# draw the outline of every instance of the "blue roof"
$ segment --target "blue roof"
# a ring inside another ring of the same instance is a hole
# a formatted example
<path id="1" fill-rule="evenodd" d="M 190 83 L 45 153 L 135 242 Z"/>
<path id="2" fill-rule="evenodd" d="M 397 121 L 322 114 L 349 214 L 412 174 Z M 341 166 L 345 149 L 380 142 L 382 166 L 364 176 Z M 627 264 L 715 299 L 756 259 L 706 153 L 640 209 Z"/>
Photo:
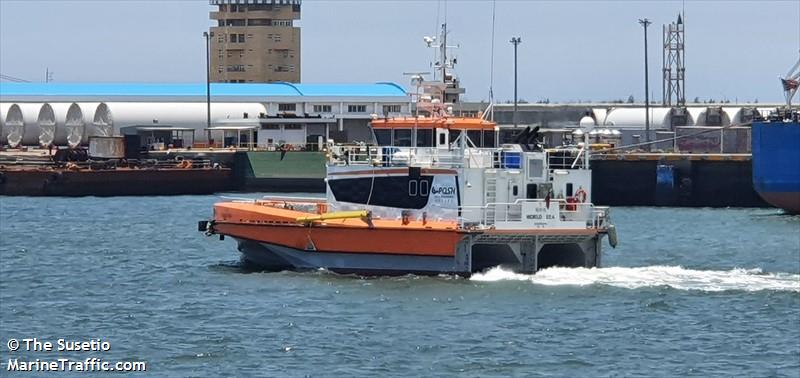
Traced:
<path id="1" fill-rule="evenodd" d="M 0 86 L 0 96 L 124 96 L 128 97 L 143 96 L 151 97 L 168 96 L 206 96 L 206 83 L 200 83 L 83 83 L 10 83 L 2 82 Z M 283 97 L 306 96 L 335 97 L 371 97 L 406 96 L 405 90 L 397 84 L 391 83 L 359 84 L 302 84 L 280 83 L 211 83 L 211 93 L 213 97 L 226 96 L 246 97 L 250 96 L 265 97 L 278 96 Z"/>

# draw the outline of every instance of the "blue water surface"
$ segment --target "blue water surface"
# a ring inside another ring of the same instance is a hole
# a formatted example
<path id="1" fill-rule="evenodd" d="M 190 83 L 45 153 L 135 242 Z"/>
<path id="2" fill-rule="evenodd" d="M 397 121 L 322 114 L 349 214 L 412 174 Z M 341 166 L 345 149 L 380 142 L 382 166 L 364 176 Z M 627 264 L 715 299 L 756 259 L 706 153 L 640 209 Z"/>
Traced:
<path id="1" fill-rule="evenodd" d="M 148 375 L 167 377 L 204 376 L 605 376 L 800 376 L 800 218 L 769 209 L 615 208 L 613 212 L 621 243 L 617 249 L 606 248 L 602 269 L 552 269 L 530 277 L 497 270 L 473 278 L 433 277 L 362 278 L 325 273 L 251 273 L 239 266 L 235 241 L 208 238 L 196 231 L 198 220 L 209 217 L 216 196 L 53 198 L 0 197 L 0 367 L 4 374 L 9 359 L 101 358 L 110 361 L 147 361 Z M 98 338 L 110 342 L 111 350 L 103 352 L 9 352 L 6 340 L 28 338 L 86 340 Z"/>

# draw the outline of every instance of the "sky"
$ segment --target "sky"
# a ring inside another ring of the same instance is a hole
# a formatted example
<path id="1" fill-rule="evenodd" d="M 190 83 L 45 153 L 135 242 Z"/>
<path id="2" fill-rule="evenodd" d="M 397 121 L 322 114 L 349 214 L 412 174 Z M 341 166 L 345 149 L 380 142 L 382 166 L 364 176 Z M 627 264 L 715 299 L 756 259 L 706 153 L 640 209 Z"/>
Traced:
<path id="1" fill-rule="evenodd" d="M 442 22 L 448 22 L 449 44 L 458 44 L 456 73 L 467 90 L 465 100 L 488 100 L 490 85 L 499 103 L 513 98 L 513 47 L 509 41 L 514 35 L 523 39 L 518 48 L 518 97 L 531 102 L 546 99 L 556 102 L 595 101 L 634 98 L 640 102 L 644 97 L 644 37 L 638 18 L 650 18 L 648 55 L 651 99 L 661 100 L 662 25 L 674 21 L 683 8 L 685 12 L 686 48 L 686 97 L 717 100 L 775 102 L 784 101 L 778 78 L 800 59 L 800 0 L 722 1 L 663 0 L 637 1 L 496 1 L 482 0 L 460 1 L 367 1 L 303 0 L 300 24 L 302 28 L 301 67 L 303 83 L 361 83 L 392 81 L 410 88 L 409 77 L 402 72 L 429 71 L 433 51 L 425 46 L 422 37 L 437 35 Z M 55 82 L 205 82 L 205 44 L 202 34 L 211 24 L 208 12 L 214 9 L 206 0 L 86 1 L 0 0 L 0 73 L 32 81 L 44 81 L 46 69 L 52 71 Z M 494 47 L 492 39 L 494 9 Z"/>

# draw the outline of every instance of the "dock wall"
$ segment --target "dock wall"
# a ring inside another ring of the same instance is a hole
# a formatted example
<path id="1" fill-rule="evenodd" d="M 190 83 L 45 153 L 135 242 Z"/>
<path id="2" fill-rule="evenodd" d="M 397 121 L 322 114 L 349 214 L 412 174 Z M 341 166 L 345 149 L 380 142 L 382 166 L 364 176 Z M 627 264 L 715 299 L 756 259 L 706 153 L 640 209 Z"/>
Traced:
<path id="1" fill-rule="evenodd" d="M 620 206 L 734 207 L 764 207 L 768 206 L 753 189 L 751 160 L 749 155 L 679 154 L 626 154 L 622 155 L 596 155 L 592 162 L 593 176 L 593 200 L 597 205 Z M 325 158 L 321 152 L 286 152 L 281 160 L 281 152 L 241 152 L 236 154 L 233 170 L 237 189 L 243 191 L 284 192 L 324 192 Z"/>
<path id="2" fill-rule="evenodd" d="M 620 206 L 666 206 L 689 207 L 765 207 L 769 206 L 758 196 L 753 187 L 751 162 L 749 158 L 733 159 L 699 159 L 684 158 L 671 160 L 659 159 L 624 160 L 610 159 L 599 159 L 592 161 L 593 191 L 593 200 L 597 205 Z"/>

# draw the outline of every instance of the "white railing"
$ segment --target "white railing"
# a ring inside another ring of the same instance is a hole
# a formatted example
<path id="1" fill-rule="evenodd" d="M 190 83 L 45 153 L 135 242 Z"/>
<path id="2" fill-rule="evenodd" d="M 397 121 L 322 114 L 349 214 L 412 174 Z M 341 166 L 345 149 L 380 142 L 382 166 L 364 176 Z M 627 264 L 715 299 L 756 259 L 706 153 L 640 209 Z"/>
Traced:
<path id="1" fill-rule="evenodd" d="M 499 149 L 489 148 L 445 149 L 430 147 L 406 147 L 384 146 L 350 145 L 335 145 L 330 150 L 329 163 L 333 165 L 368 165 L 389 167 L 390 166 L 424 166 L 450 168 L 473 167 L 491 167 L 493 153 Z"/>
<path id="2" fill-rule="evenodd" d="M 540 214 L 529 214 L 524 211 L 523 204 L 528 203 L 544 204 L 547 208 L 545 199 L 519 199 L 512 203 L 491 203 L 481 206 L 460 206 L 462 216 L 459 220 L 460 226 L 466 228 L 494 227 L 499 224 L 512 224 L 517 223 L 521 226 L 530 223 L 527 216 L 535 216 Z M 553 219 L 549 219 L 543 214 L 542 222 L 547 224 L 547 227 L 562 228 L 583 228 L 604 229 L 608 227 L 609 208 L 596 206 L 590 203 L 571 203 L 561 199 L 551 199 L 549 207 L 555 206 Z M 576 223 L 581 226 L 575 227 Z"/>
<path id="3" fill-rule="evenodd" d="M 504 168 L 523 169 L 525 152 L 519 151 L 510 151 L 499 147 L 485 148 L 474 147 L 450 149 L 431 147 L 381 146 L 360 144 L 356 145 L 334 145 L 329 147 L 329 163 L 333 165 L 367 165 L 388 167 L 424 166 L 450 168 Z M 581 150 L 545 150 L 545 164 L 550 169 L 582 169 L 586 166 L 585 161 L 587 155 Z"/>
<path id="4" fill-rule="evenodd" d="M 571 152 L 571 150 L 554 150 L 547 153 L 548 164 L 551 169 L 568 169 L 583 168 L 585 165 L 585 155 L 582 150 L 579 150 L 577 156 L 565 155 L 566 152 Z M 563 153 L 561 155 L 557 152 Z"/>

